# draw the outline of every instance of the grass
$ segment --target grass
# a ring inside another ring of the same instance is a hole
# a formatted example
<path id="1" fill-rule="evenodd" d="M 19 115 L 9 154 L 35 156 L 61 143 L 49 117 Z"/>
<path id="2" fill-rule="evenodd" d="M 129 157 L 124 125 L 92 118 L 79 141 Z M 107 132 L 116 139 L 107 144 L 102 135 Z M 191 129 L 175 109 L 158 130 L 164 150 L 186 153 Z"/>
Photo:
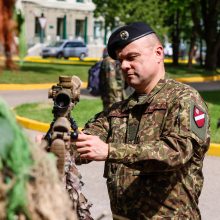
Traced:
<path id="1" fill-rule="evenodd" d="M 211 71 L 207 71 L 199 66 L 200 65 L 193 65 L 193 67 L 188 69 L 187 64 L 179 64 L 179 66 L 177 67 L 167 63 L 166 65 L 165 63 L 166 69 L 167 74 L 168 72 L 169 77 L 173 78 L 184 77 L 204 76 L 212 76 L 217 74 L 217 72 Z"/>
<path id="2" fill-rule="evenodd" d="M 92 64 L 89 66 L 88 64 L 82 65 L 82 62 L 80 65 L 72 64 L 65 64 L 67 65 L 61 64 L 55 64 L 35 63 L 31 63 L 26 62 L 16 71 L 9 71 L 5 70 L 0 73 L 0 84 L 4 84 L 17 83 L 21 84 L 36 83 L 54 83 L 58 81 L 59 75 L 75 75 L 79 77 L 83 81 L 87 81 L 88 77 L 88 70 Z M 196 65 L 193 66 L 193 68 L 189 69 L 186 64 L 180 64 L 177 68 L 170 64 L 166 64 L 166 71 L 171 78 L 197 76 L 208 76 L 213 75 L 216 73 L 206 71 L 200 67 Z"/>
<path id="3" fill-rule="evenodd" d="M 86 65 L 85 66 L 79 65 L 72 65 L 50 64 L 28 63 L 24 63 L 17 71 L 11 71 L 5 70 L 0 73 L 0 84 L 4 84 L 16 83 L 20 84 L 37 83 L 51 83 L 58 82 L 58 79 L 60 75 L 66 75 L 70 76 L 75 75 L 79 77 L 82 81 L 87 81 L 88 75 L 88 70 L 90 66 Z"/>
<path id="4" fill-rule="evenodd" d="M 220 89 L 219 91 L 215 91 L 201 92 L 200 93 L 208 105 L 210 118 L 211 124 L 211 142 L 218 143 L 220 143 L 220 127 L 218 130 L 217 127 L 217 123 L 219 118 L 220 120 L 220 99 L 217 97 L 220 97 Z"/>
<path id="5" fill-rule="evenodd" d="M 30 103 L 26 104 L 23 104 L 15 108 L 15 112 L 20 116 L 28 118 L 47 123 L 51 123 L 53 119 L 52 109 L 53 107 L 52 103 Z M 98 99 L 81 99 L 79 103 L 77 103 L 77 104 L 72 111 L 72 116 L 77 123 L 78 127 L 83 127 L 86 122 L 94 116 L 94 115 L 102 110 L 102 104 L 101 99 L 97 98 Z"/>
<path id="6" fill-rule="evenodd" d="M 216 129 L 217 122 L 220 117 L 220 99 L 215 97 L 220 97 L 220 90 L 216 91 L 201 92 L 202 96 L 207 103 L 209 108 L 209 112 L 211 119 L 211 142 L 216 143 L 220 143 L 220 129 Z M 44 103 L 35 103 L 33 104 L 24 104 L 19 106 L 15 108 L 15 112 L 19 115 L 25 117 L 49 123 L 53 120 L 53 116 L 51 112 L 52 104 Z M 102 110 L 102 101 L 98 98 L 96 99 L 81 99 L 80 101 L 73 110 L 72 114 L 77 123 L 79 127 L 83 127 L 86 122 L 97 113 Z"/>

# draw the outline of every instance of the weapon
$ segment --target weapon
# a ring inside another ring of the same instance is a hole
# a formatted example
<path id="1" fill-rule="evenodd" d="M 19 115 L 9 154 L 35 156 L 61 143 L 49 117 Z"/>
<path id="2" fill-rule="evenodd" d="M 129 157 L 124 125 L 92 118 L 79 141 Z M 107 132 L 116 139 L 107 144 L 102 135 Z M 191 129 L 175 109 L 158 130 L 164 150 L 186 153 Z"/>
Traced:
<path id="1" fill-rule="evenodd" d="M 48 98 L 52 98 L 54 103 L 52 112 L 54 116 L 54 118 L 50 125 L 50 127 L 43 140 L 40 146 L 47 150 L 46 151 L 54 153 L 57 157 L 57 166 L 58 170 L 71 199 L 73 202 L 73 206 L 77 213 L 79 219 L 92 220 L 89 210 L 91 206 L 81 191 L 81 187 L 83 186 L 82 178 L 76 166 L 75 161 L 76 157 L 80 157 L 74 149 L 74 140 L 76 140 L 78 136 L 78 127 L 75 121 L 71 115 L 71 111 L 74 107 L 79 101 L 80 93 L 81 81 L 78 77 L 74 76 L 71 77 L 67 76 L 60 76 L 58 84 L 52 86 L 48 93 Z"/>

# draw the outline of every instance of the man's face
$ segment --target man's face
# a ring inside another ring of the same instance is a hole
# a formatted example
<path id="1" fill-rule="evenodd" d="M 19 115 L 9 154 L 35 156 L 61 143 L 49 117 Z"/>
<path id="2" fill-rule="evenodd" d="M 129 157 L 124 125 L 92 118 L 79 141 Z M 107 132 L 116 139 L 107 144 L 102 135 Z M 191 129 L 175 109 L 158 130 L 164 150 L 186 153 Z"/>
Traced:
<path id="1" fill-rule="evenodd" d="M 125 79 L 130 86 L 134 87 L 137 92 L 144 93 L 149 84 L 152 82 L 158 73 L 158 62 L 157 49 L 157 44 L 150 42 L 149 44 L 149 41 L 147 37 L 143 37 L 129 44 L 122 49 L 118 51 L 117 55 L 119 60 L 121 64 L 121 68 L 124 74 Z"/>

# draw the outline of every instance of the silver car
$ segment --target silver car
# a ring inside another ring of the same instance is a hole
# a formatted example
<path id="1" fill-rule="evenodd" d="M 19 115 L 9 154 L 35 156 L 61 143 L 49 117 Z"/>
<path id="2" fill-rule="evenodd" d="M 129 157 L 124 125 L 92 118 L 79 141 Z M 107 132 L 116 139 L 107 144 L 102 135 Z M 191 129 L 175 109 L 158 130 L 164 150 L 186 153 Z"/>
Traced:
<path id="1" fill-rule="evenodd" d="M 41 54 L 42 58 L 53 57 L 60 58 L 65 57 L 63 58 L 67 59 L 70 57 L 79 57 L 80 60 L 83 60 L 87 55 L 88 57 L 88 49 L 87 47 L 82 41 L 78 40 L 63 40 L 56 42 L 53 44 L 47 46 L 42 49 Z"/>

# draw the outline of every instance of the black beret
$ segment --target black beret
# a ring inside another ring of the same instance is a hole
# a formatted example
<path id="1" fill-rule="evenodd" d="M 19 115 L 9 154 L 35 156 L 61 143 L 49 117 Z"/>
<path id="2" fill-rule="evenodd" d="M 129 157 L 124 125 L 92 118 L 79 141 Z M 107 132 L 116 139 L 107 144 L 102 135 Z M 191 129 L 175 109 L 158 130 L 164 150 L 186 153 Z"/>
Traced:
<path id="1" fill-rule="evenodd" d="M 120 27 L 113 32 L 110 37 L 108 41 L 107 48 L 109 56 L 114 59 L 117 59 L 116 52 L 117 49 L 120 49 L 124 47 L 128 44 L 140 38 L 152 33 L 155 33 L 153 29 L 147 24 L 143 22 L 136 22 Z"/>

